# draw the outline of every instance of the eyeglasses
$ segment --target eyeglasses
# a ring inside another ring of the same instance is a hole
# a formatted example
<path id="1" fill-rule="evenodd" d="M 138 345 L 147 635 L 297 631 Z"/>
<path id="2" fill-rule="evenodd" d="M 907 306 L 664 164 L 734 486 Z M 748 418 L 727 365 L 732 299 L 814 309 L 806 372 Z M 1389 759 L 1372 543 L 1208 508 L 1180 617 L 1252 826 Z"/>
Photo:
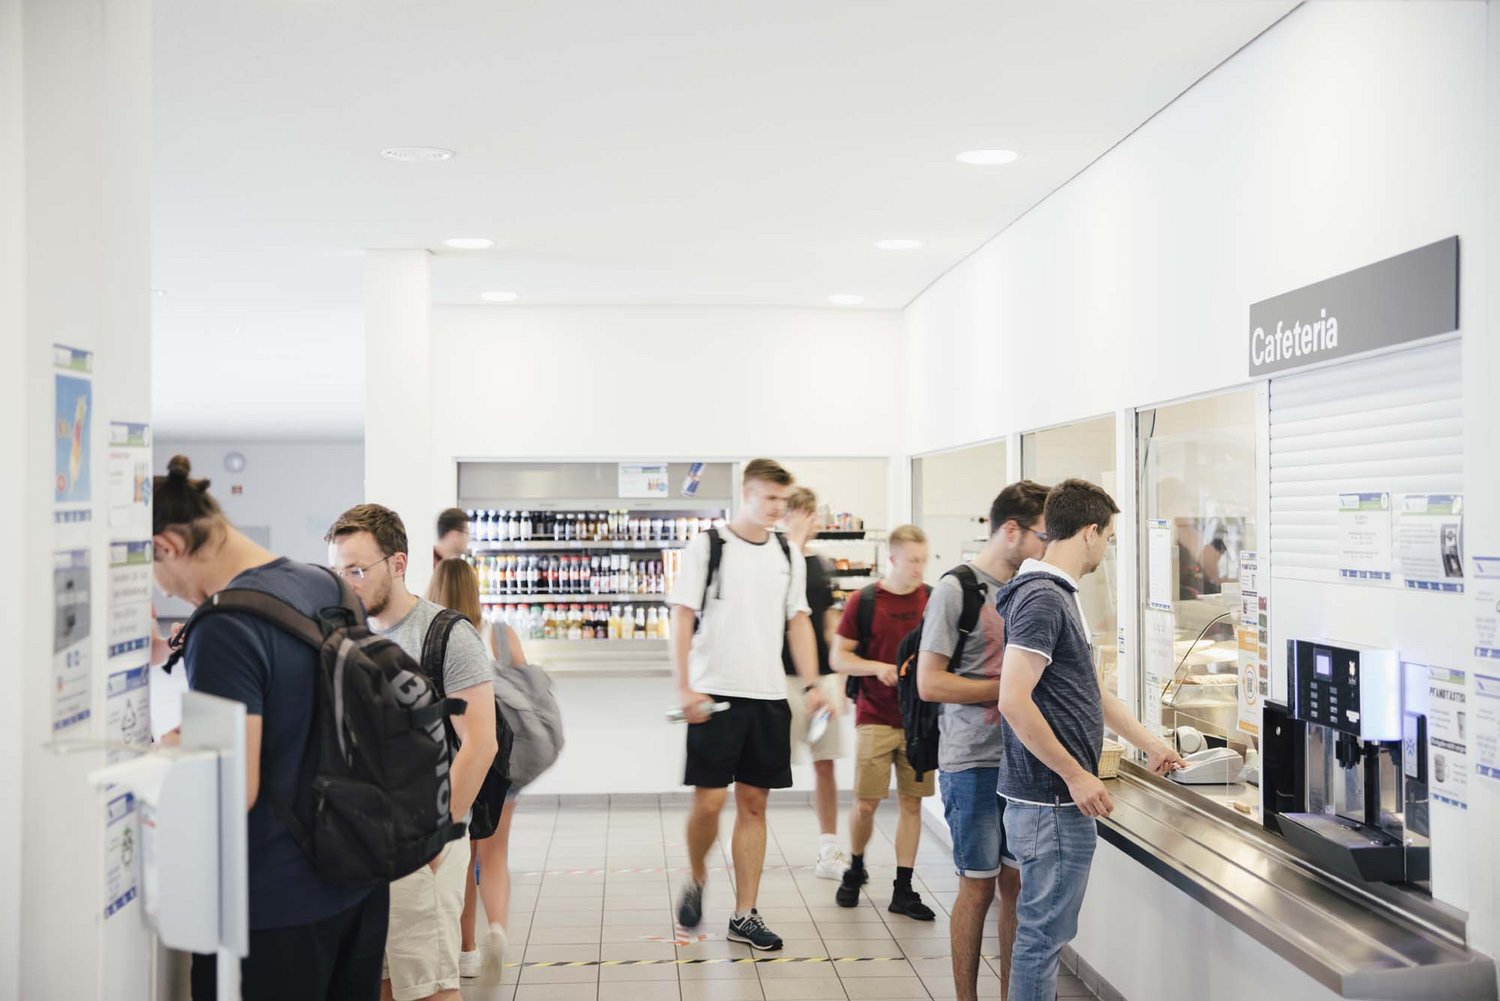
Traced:
<path id="1" fill-rule="evenodd" d="M 337 577 L 362 581 L 367 575 L 369 571 L 391 559 L 391 555 L 365 567 L 354 566 L 342 569 L 336 568 L 332 570 Z"/>
<path id="2" fill-rule="evenodd" d="M 1051 541 L 1050 536 L 1043 530 L 1039 530 L 1032 528 L 1028 528 L 1023 530 L 1036 536 L 1038 540 L 1044 543 L 1047 543 Z"/>

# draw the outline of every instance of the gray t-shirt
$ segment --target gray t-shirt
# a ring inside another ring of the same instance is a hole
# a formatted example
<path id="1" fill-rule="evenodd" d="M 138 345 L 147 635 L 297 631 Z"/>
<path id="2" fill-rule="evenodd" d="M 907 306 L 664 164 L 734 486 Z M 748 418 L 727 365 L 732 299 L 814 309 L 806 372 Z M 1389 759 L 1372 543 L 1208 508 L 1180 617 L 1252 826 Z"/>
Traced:
<path id="1" fill-rule="evenodd" d="M 446 651 L 443 675 L 443 686 L 446 694 L 452 696 L 463 690 L 493 679 L 493 663 L 479 634 L 472 624 L 465 621 L 457 624 L 450 635 Z M 443 607 L 419 596 L 416 606 L 403 618 L 389 629 L 375 631 L 394 642 L 420 664 L 424 641 L 429 627 Z"/>
<path id="2" fill-rule="evenodd" d="M 1003 748 L 1001 717 L 995 704 L 958 704 L 942 703 L 939 718 L 939 769 L 952 772 L 999 765 Z M 1000 672 L 1004 639 L 1004 623 L 992 601 L 1002 582 L 969 563 L 985 594 L 977 625 L 965 643 L 958 663 L 949 665 L 954 674 L 971 678 L 996 678 Z M 926 608 L 920 650 L 951 658 L 959 639 L 958 628 L 963 606 L 963 586 L 956 577 L 948 573 L 934 587 Z"/>
<path id="3" fill-rule="evenodd" d="M 1001 589 L 997 607 L 1006 624 L 1008 645 L 1032 651 L 1048 660 L 1031 697 L 1064 749 L 1088 771 L 1096 775 L 1104 736 L 1100 688 L 1093 666 L 1092 646 L 1077 604 L 1076 586 L 1071 580 L 1046 570 L 1027 570 L 1040 564 L 1029 560 L 1018 576 Z M 1073 802 L 1065 781 L 1027 750 L 1011 727 L 1006 726 L 1004 756 L 999 775 L 998 792 L 1007 799 L 1046 804 Z"/>

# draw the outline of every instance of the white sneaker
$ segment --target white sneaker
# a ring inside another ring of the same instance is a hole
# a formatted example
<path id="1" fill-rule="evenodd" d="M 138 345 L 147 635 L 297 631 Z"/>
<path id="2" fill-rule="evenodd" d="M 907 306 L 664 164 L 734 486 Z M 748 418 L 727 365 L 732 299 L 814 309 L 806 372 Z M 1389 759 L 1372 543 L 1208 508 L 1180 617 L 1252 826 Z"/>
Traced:
<path id="1" fill-rule="evenodd" d="M 815 877 L 837 881 L 842 880 L 843 874 L 850 864 L 849 858 L 835 845 L 824 845 L 820 849 L 818 862 L 815 867 Z"/>
<path id="2" fill-rule="evenodd" d="M 461 978 L 474 978 L 478 976 L 483 966 L 483 952 L 477 948 L 472 951 L 461 952 L 459 962 L 459 970 Z"/>
<path id="3" fill-rule="evenodd" d="M 503 927 L 492 923 L 483 944 L 483 967 L 479 974 L 480 982 L 487 985 L 495 985 L 500 983 L 502 979 L 504 954 L 508 945 L 508 937 Z"/>

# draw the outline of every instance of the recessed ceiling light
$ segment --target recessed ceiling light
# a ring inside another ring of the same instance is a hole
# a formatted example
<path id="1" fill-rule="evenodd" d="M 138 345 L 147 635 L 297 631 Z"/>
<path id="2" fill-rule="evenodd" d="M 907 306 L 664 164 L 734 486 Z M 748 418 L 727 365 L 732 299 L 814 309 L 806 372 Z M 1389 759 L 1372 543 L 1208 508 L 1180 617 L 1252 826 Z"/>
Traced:
<path id="1" fill-rule="evenodd" d="M 961 152 L 955 156 L 959 162 L 971 165 L 986 166 L 995 166 L 1009 164 L 1020 158 L 1020 154 L 1014 151 L 1003 149 L 980 149 Z"/>
<path id="2" fill-rule="evenodd" d="M 381 153 L 382 157 L 399 162 L 408 162 L 415 163 L 444 161 L 453 158 L 456 154 L 451 150 L 437 147 L 417 146 L 400 146 L 383 149 Z"/>
<path id="3" fill-rule="evenodd" d="M 915 239 L 883 239 L 875 243 L 877 249 L 897 251 L 919 249 L 924 245 L 923 241 Z"/>
<path id="4" fill-rule="evenodd" d="M 443 241 L 444 245 L 453 249 L 474 250 L 488 249 L 495 245 L 494 239 L 472 237 L 470 238 L 451 238 Z"/>
<path id="5" fill-rule="evenodd" d="M 836 305 L 847 306 L 854 306 L 861 305 L 865 300 L 864 295 L 854 294 L 833 294 L 828 297 L 828 301 Z"/>
<path id="6" fill-rule="evenodd" d="M 518 293 L 511 291 L 488 291 L 480 294 L 480 298 L 485 301 L 496 303 L 507 303 L 516 301 L 519 297 Z"/>

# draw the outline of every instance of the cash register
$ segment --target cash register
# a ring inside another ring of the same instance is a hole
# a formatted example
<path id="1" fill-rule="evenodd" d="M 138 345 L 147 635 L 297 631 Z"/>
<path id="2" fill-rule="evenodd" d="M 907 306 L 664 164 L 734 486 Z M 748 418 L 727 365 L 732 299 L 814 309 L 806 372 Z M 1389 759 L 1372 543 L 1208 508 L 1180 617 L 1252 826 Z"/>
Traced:
<path id="1" fill-rule="evenodd" d="M 1287 645 L 1288 702 L 1266 702 L 1263 721 L 1262 764 L 1263 822 L 1318 866 L 1352 881 L 1424 884 L 1430 879 L 1430 844 L 1427 820 L 1427 759 L 1425 715 L 1405 710 L 1400 661 L 1396 651 L 1315 640 L 1291 640 Z"/>

